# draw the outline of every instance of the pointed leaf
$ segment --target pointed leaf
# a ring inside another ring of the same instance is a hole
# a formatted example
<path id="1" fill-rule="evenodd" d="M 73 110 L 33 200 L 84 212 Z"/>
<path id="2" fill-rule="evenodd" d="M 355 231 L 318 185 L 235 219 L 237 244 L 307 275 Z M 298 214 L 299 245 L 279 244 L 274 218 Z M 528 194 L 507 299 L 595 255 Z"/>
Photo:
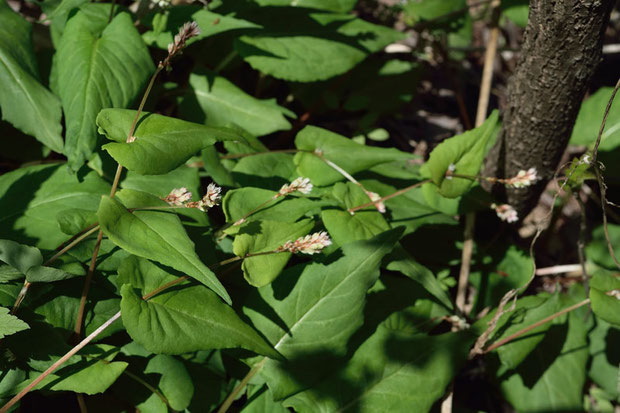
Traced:
<path id="1" fill-rule="evenodd" d="M 11 9 L 5 1 L 0 0 L 0 86 L 3 90 L 0 94 L 0 107 L 2 111 L 2 119 L 6 120 L 25 133 L 34 136 L 37 140 L 46 145 L 56 152 L 62 153 L 63 147 L 61 118 L 62 114 L 59 99 L 55 96 L 40 83 L 36 60 L 32 44 L 32 28 L 30 24 Z"/>
<path id="2" fill-rule="evenodd" d="M 233 251 L 236 256 L 243 257 L 247 254 L 265 252 L 274 250 L 288 241 L 293 241 L 309 233 L 314 226 L 314 222 L 308 219 L 293 223 L 286 223 L 266 220 L 256 221 L 241 228 L 235 238 L 233 244 Z M 242 268 L 245 278 L 251 286 L 261 287 L 271 283 L 282 271 L 288 262 L 292 254 L 287 252 L 271 254 L 243 259 Z"/>
<path id="3" fill-rule="evenodd" d="M 189 119 L 202 122 L 210 126 L 227 126 L 234 124 L 256 136 L 266 135 L 277 131 L 290 129 L 291 125 L 284 115 L 295 118 L 294 113 L 278 105 L 274 99 L 257 99 L 247 93 L 225 78 L 208 71 L 201 71 L 190 75 L 189 81 L 191 89 L 180 107 L 181 113 L 189 113 L 190 115 L 198 109 L 200 113 L 194 115 Z"/>
<path id="4" fill-rule="evenodd" d="M 424 173 L 432 179 L 433 183 L 439 187 L 440 194 L 447 198 L 455 198 L 463 194 L 470 188 L 474 181 L 466 178 L 452 177 L 446 180 L 446 172 L 451 165 L 456 166 L 452 173 L 475 177 L 479 172 L 491 138 L 495 136 L 498 119 L 498 115 L 495 110 L 481 126 L 446 140 L 437 146 L 431 153 L 428 162 L 423 166 Z"/>
<path id="5" fill-rule="evenodd" d="M 350 174 L 354 174 L 379 164 L 399 160 L 414 159 L 413 155 L 391 148 L 381 148 L 362 145 L 335 133 L 313 126 L 307 126 L 298 133 L 295 140 L 295 144 L 298 149 L 309 151 L 320 151 L 325 158 L 333 162 Z M 345 177 L 313 154 L 300 152 L 295 157 L 295 162 L 300 175 L 311 179 L 314 184 L 320 186 L 326 186 L 345 179 Z"/>
<path id="6" fill-rule="evenodd" d="M 329 359 L 345 354 L 348 339 L 362 324 L 366 292 L 379 276 L 379 265 L 383 256 L 388 253 L 401 235 L 402 230 L 396 229 L 384 233 L 370 240 L 346 244 L 341 251 L 343 256 L 328 264 L 315 263 L 294 267 L 286 271 L 272 284 L 259 289 L 250 299 L 245 310 L 246 314 L 281 354 L 287 358 L 289 362 L 267 361 L 261 371 L 276 399 L 280 399 L 304 388 L 304 383 L 300 383 L 295 377 L 301 374 L 305 381 L 316 381 L 330 367 Z M 289 292 L 286 296 L 282 296 L 283 291 Z M 260 311 L 269 307 L 269 312 Z"/>
<path id="7" fill-rule="evenodd" d="M 15 316 L 10 314 L 8 308 L 0 307 L 0 339 L 18 332 L 25 330 L 29 328 L 28 324 L 24 322 Z"/>
<path id="8" fill-rule="evenodd" d="M 182 362 L 171 356 L 165 355 L 157 355 L 150 359 L 144 371 L 147 374 L 157 373 L 161 375 L 159 382 L 158 387 L 169 402 L 171 408 L 177 411 L 183 411 L 189 406 L 194 392 L 194 386 L 187 370 Z"/>
<path id="9" fill-rule="evenodd" d="M 572 132 L 570 144 L 577 145 L 586 145 L 592 148 L 596 141 L 598 132 L 603 119 L 605 110 L 613 91 L 613 87 L 602 87 L 586 99 L 582 104 Z M 599 150 L 604 151 L 610 151 L 620 146 L 620 105 L 615 98 L 607 118 L 605 129 L 602 135 Z"/>
<path id="10" fill-rule="evenodd" d="M 122 298 L 121 305 L 123 323 L 134 340 L 151 352 L 169 354 L 180 354 L 200 350 L 208 350 L 226 348 L 244 348 L 271 357 L 280 358 L 279 354 L 251 327 L 243 322 L 231 307 L 225 304 L 211 291 L 201 286 L 193 286 L 186 282 L 179 287 L 163 291 L 147 301 L 143 300 L 140 295 L 145 294 L 177 278 L 161 268 L 146 260 L 130 257 L 119 268 Z M 141 294 L 137 294 L 134 288 L 138 288 Z"/>
<path id="11" fill-rule="evenodd" d="M 592 310 L 597 316 L 610 323 L 616 326 L 620 326 L 620 300 L 618 296 L 620 293 L 620 278 L 604 271 L 600 271 L 595 274 L 590 283 L 590 295 Z"/>
<path id="12" fill-rule="evenodd" d="M 133 23 L 129 14 L 125 13 L 118 14 L 103 30 L 91 23 L 87 14 L 81 11 L 69 19 L 54 59 L 54 67 L 58 90 L 64 108 L 67 126 L 65 152 L 73 169 L 79 168 L 91 155 L 97 144 L 97 133 L 95 119 L 100 110 L 107 107 L 125 107 L 132 103 L 142 89 L 154 67 L 147 49 Z"/>
<path id="13" fill-rule="evenodd" d="M 132 213 L 116 199 L 105 196 L 102 198 L 98 214 L 101 229 L 110 240 L 120 247 L 133 254 L 159 262 L 177 269 L 196 279 L 214 291 L 227 302 L 231 302 L 230 298 L 225 289 L 212 272 L 199 259 L 194 248 L 194 244 L 187 235 L 178 217 L 173 213 L 165 211 L 136 211 Z M 118 193 L 117 197 L 130 207 L 163 206 L 167 205 L 164 201 L 145 193 L 124 189 Z"/>
<path id="14" fill-rule="evenodd" d="M 133 135 L 136 139 L 133 143 L 126 143 L 127 138 L 137 111 L 121 109 L 104 109 L 99 114 L 96 121 L 100 133 L 105 134 L 107 138 L 116 142 L 107 144 L 102 147 L 118 162 L 129 170 L 142 174 L 164 174 L 178 167 L 198 152 L 207 147 L 213 145 L 216 141 L 233 140 L 245 141 L 242 137 L 228 129 L 210 127 L 156 114 L 142 112 Z"/>

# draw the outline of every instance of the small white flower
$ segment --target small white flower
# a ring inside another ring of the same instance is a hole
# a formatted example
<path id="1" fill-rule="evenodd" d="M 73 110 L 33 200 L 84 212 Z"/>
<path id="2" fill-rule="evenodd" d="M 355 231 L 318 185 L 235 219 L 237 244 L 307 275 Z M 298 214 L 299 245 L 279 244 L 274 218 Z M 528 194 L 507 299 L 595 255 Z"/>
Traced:
<path id="1" fill-rule="evenodd" d="M 199 202 L 198 209 L 205 211 L 205 208 L 210 208 L 219 204 L 221 199 L 221 188 L 212 183 L 207 186 L 207 192 L 204 196 Z"/>
<path id="2" fill-rule="evenodd" d="M 299 238 L 293 242 L 289 240 L 275 251 L 287 251 L 293 253 L 299 252 L 310 255 L 321 252 L 323 248 L 324 248 L 332 244 L 328 234 L 324 231 L 318 232 L 311 235 L 307 235 Z"/>
<path id="3" fill-rule="evenodd" d="M 313 187 L 311 183 L 309 178 L 298 177 L 293 181 L 289 184 L 283 185 L 279 191 L 275 196 L 275 198 L 289 194 L 298 191 L 304 194 L 308 194 L 312 191 Z"/>
<path id="4" fill-rule="evenodd" d="M 581 164 L 585 164 L 590 165 L 591 161 L 590 160 L 590 155 L 588 154 L 584 154 L 581 159 L 579 163 Z"/>
<path id="5" fill-rule="evenodd" d="M 510 223 L 517 222 L 519 218 L 515 209 L 511 205 L 507 204 L 498 205 L 494 203 L 490 205 L 492 209 L 494 209 L 498 217 L 503 221 Z"/>
<path id="6" fill-rule="evenodd" d="M 386 212 L 386 208 L 383 202 L 377 202 L 376 201 L 380 200 L 381 196 L 378 194 L 374 192 L 368 191 L 366 191 L 366 193 L 372 202 L 375 202 L 375 206 L 380 213 L 384 213 Z"/>
<path id="7" fill-rule="evenodd" d="M 613 297 L 614 297 L 619 300 L 620 300 L 620 289 L 616 289 L 614 290 L 613 290 L 606 292 L 606 295 Z"/>
<path id="8" fill-rule="evenodd" d="M 456 165 L 454 164 L 450 164 L 445 174 L 446 175 L 446 179 L 450 180 L 453 179 L 452 175 L 456 168 Z"/>
<path id="9" fill-rule="evenodd" d="M 184 186 L 180 188 L 176 188 L 171 191 L 163 200 L 170 205 L 175 206 L 182 206 L 191 199 L 192 193 L 188 191 Z"/>
<path id="10" fill-rule="evenodd" d="M 536 168 L 533 167 L 527 170 L 520 170 L 516 176 L 505 180 L 505 185 L 510 187 L 519 188 L 523 188 L 531 185 L 537 181 L 538 177 Z"/>

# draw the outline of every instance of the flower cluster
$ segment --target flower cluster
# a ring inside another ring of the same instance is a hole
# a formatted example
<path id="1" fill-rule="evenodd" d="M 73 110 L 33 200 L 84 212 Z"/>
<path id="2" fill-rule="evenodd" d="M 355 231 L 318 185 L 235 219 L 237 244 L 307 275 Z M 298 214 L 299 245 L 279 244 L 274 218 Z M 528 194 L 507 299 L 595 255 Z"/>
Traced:
<path id="1" fill-rule="evenodd" d="M 299 252 L 310 255 L 321 252 L 322 249 L 328 246 L 332 243 L 327 233 L 323 231 L 299 238 L 293 242 L 292 241 L 288 241 L 278 248 L 276 251 L 281 252 L 287 251 L 293 253 Z"/>
<path id="2" fill-rule="evenodd" d="M 519 218 L 516 211 L 512 206 L 508 204 L 504 204 L 498 205 L 494 203 L 490 205 L 492 209 L 494 209 L 498 217 L 503 221 L 510 223 L 517 222 Z"/>
<path id="3" fill-rule="evenodd" d="M 178 34 L 174 36 L 174 41 L 168 45 L 168 56 L 165 61 L 164 65 L 167 65 L 172 57 L 181 52 L 184 47 L 186 46 L 186 42 L 191 38 L 200 35 L 200 30 L 196 22 L 192 21 L 193 22 L 186 22 L 180 29 Z"/>
<path id="4" fill-rule="evenodd" d="M 274 198 L 280 197 L 281 196 L 285 196 L 291 193 L 298 191 L 304 194 L 308 194 L 312 191 L 313 187 L 311 183 L 309 178 L 298 177 L 293 181 L 289 184 L 284 184 Z"/>
<path id="5" fill-rule="evenodd" d="M 171 6 L 171 0 L 151 0 L 151 3 L 156 6 L 160 8 L 166 8 L 170 6 Z"/>
<path id="6" fill-rule="evenodd" d="M 531 185 L 538 180 L 537 171 L 534 167 L 527 170 L 520 170 L 516 176 L 508 179 L 503 180 L 504 184 L 509 187 L 519 188 L 523 188 Z"/>
<path id="7" fill-rule="evenodd" d="M 453 178 L 452 176 L 456 168 L 456 165 L 454 164 L 450 164 L 445 174 L 446 175 L 446 179 L 450 180 Z"/>
<path id="8" fill-rule="evenodd" d="M 162 199 L 170 205 L 175 206 L 200 209 L 203 213 L 207 209 L 212 207 L 218 205 L 221 199 L 221 188 L 212 183 L 208 185 L 207 192 L 199 201 L 189 202 L 193 194 L 184 187 L 173 189 L 167 196 Z"/>

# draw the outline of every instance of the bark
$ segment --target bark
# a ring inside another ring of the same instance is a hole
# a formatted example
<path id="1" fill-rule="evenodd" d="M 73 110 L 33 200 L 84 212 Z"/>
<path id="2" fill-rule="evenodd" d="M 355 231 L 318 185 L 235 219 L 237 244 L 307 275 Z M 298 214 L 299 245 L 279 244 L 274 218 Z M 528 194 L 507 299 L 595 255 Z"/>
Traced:
<path id="1" fill-rule="evenodd" d="M 541 178 L 535 185 L 527 189 L 507 189 L 496 185 L 494 192 L 517 210 L 520 217 L 524 217 L 533 208 L 546 185 L 553 176 L 559 161 L 568 143 L 579 108 L 591 78 L 601 58 L 603 34 L 615 0 L 530 0 L 529 20 L 525 32 L 520 60 L 508 86 L 508 102 L 503 114 L 503 125 L 496 144 L 489 154 L 485 168 L 485 176 L 510 177 L 516 175 L 518 171 L 536 167 Z"/>

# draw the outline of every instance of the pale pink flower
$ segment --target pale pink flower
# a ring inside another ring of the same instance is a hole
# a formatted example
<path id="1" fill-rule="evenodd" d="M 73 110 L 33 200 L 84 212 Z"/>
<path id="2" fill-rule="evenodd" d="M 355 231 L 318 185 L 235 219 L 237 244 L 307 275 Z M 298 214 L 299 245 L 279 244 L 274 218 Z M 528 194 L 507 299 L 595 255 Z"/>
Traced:
<path id="1" fill-rule="evenodd" d="M 218 205 L 221 199 L 221 188 L 212 183 L 208 185 L 207 192 L 199 201 L 187 203 L 186 206 L 190 208 L 196 208 L 204 212 L 207 209 L 211 208 L 214 206 Z"/>
<path id="2" fill-rule="evenodd" d="M 181 51 L 186 45 L 187 40 L 200 34 L 200 29 L 195 21 L 190 22 L 186 22 L 180 29 L 178 34 L 174 36 L 174 41 L 168 45 L 168 50 L 169 54 L 166 60 L 167 62 L 175 55 L 181 52 Z"/>
<path id="3" fill-rule="evenodd" d="M 535 169 L 534 167 L 527 170 L 520 170 L 516 176 L 505 180 L 505 185 L 510 187 L 519 188 L 523 188 L 532 185 L 538 179 L 536 167 Z"/>
<path id="4" fill-rule="evenodd" d="M 182 206 L 191 199 L 192 193 L 188 191 L 184 186 L 180 188 L 176 188 L 171 191 L 163 200 L 172 206 Z"/>
<path id="5" fill-rule="evenodd" d="M 369 191 L 365 191 L 371 201 L 376 203 L 374 205 L 380 213 L 384 213 L 386 212 L 386 208 L 383 202 L 376 202 L 377 201 L 381 199 L 380 195 L 374 192 Z"/>
<path id="6" fill-rule="evenodd" d="M 452 176 L 456 168 L 456 165 L 454 164 L 450 164 L 445 174 L 446 175 L 446 179 L 450 180 L 453 179 L 453 176 Z"/>
<path id="7" fill-rule="evenodd" d="M 517 222 L 519 218 L 516 211 L 512 206 L 508 204 L 504 204 L 498 205 L 494 203 L 490 205 L 492 209 L 494 209 L 498 217 L 503 221 L 510 223 Z"/>
<path id="8" fill-rule="evenodd" d="M 298 191 L 304 194 L 309 194 L 312 190 L 313 186 L 311 183 L 309 178 L 298 177 L 293 181 L 289 184 L 284 184 L 274 198 L 287 195 L 296 191 Z"/>
<path id="9" fill-rule="evenodd" d="M 287 251 L 293 253 L 299 252 L 310 255 L 321 252 L 322 249 L 332 244 L 328 234 L 324 231 L 298 238 L 295 242 L 288 241 L 276 250 L 280 252 Z"/>

